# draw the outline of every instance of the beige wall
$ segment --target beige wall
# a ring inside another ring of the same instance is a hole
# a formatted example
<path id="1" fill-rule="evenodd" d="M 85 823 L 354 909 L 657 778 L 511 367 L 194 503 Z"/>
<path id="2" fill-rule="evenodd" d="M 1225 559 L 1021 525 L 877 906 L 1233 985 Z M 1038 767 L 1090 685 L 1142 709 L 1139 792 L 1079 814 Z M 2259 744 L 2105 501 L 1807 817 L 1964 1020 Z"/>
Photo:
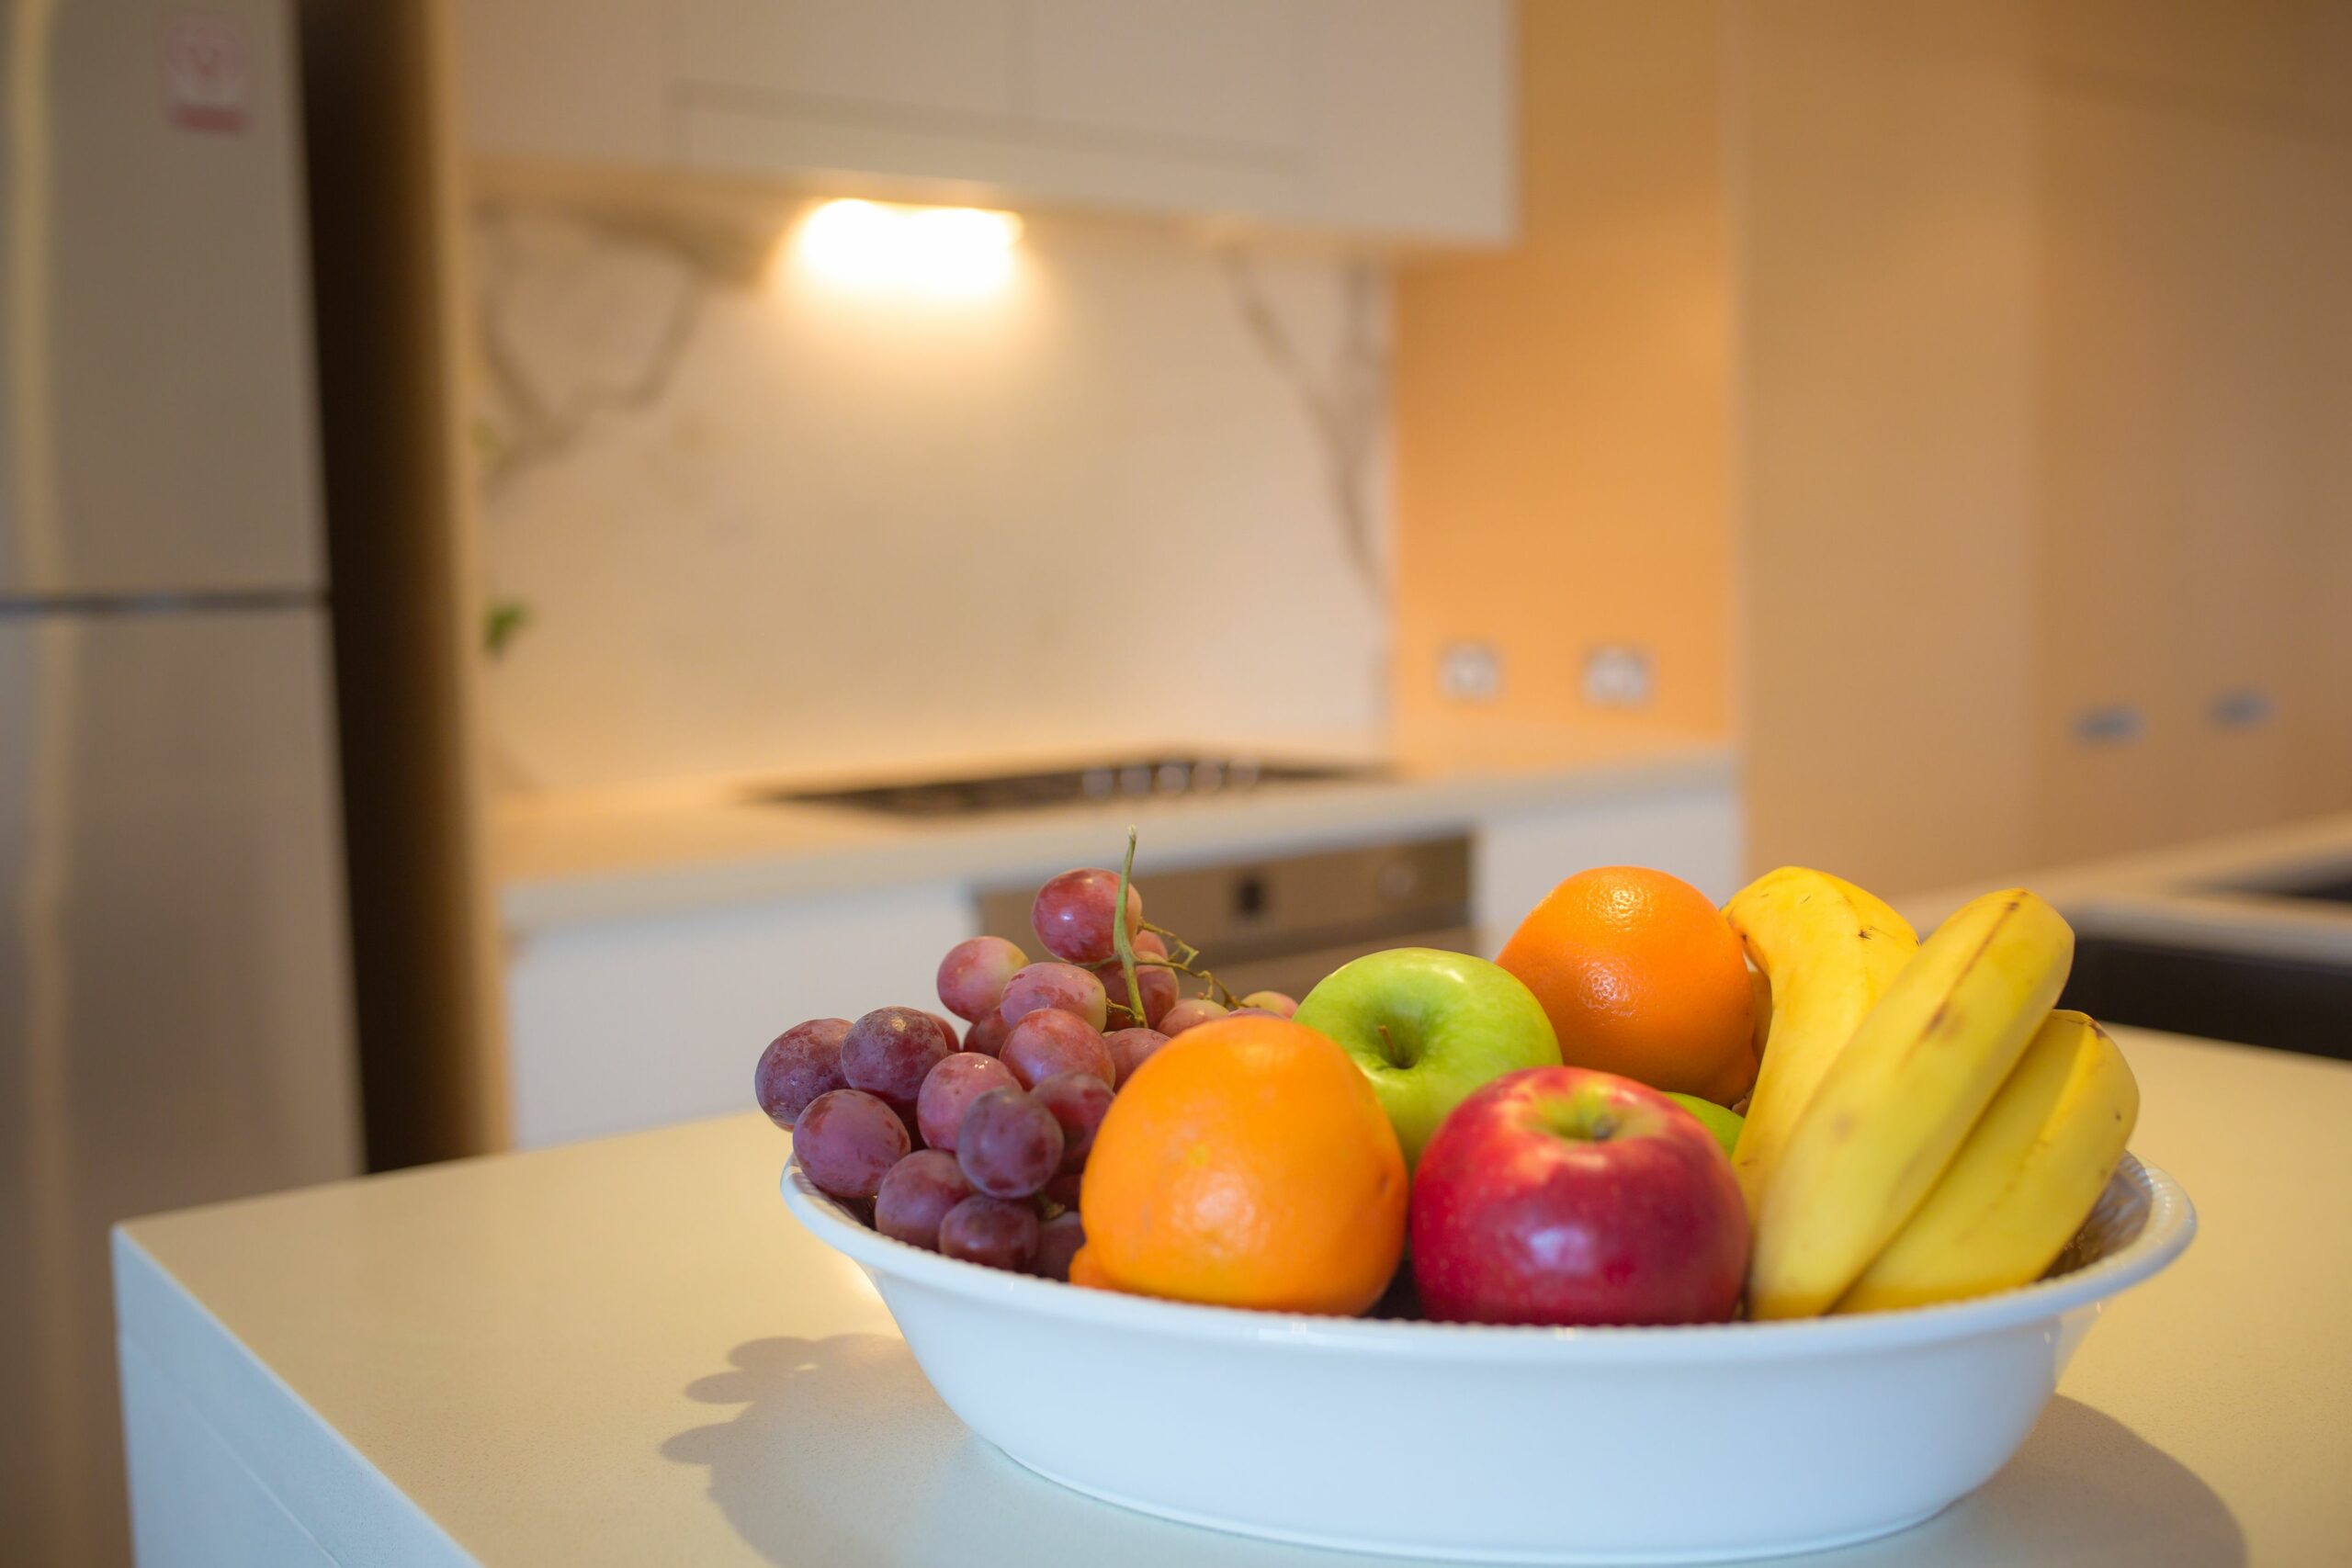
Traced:
<path id="1" fill-rule="evenodd" d="M 1728 213 L 1723 197 L 1721 8 L 1710 0 L 1538 0 L 1521 6 L 1522 241 L 1508 254 L 1406 266 L 1396 277 L 1395 717 L 1407 728 L 1445 713 L 1436 684 L 1440 650 L 1452 640 L 1486 639 L 1501 655 L 1500 696 L 1466 715 L 1499 726 L 1566 720 L 1721 734 L 1729 727 L 1730 562 Z M 1638 643 L 1654 656 L 1656 702 L 1641 711 L 1594 710 L 1578 694 L 1580 664 L 1601 643 Z"/>

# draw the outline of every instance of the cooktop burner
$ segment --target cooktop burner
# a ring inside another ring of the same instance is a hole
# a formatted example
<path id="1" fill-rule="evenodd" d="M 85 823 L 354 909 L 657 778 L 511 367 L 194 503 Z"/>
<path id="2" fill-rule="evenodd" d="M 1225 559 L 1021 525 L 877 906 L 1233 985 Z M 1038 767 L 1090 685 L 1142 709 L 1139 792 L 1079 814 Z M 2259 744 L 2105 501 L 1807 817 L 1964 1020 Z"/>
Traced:
<path id="1" fill-rule="evenodd" d="M 1287 763 L 1248 757 L 1165 753 L 1061 770 L 1001 773 L 844 788 L 765 790 L 755 798 L 778 803 L 838 806 L 898 817 L 946 818 L 1134 800 L 1237 795 L 1293 784 L 1375 779 L 1385 771 L 1374 765 Z"/>

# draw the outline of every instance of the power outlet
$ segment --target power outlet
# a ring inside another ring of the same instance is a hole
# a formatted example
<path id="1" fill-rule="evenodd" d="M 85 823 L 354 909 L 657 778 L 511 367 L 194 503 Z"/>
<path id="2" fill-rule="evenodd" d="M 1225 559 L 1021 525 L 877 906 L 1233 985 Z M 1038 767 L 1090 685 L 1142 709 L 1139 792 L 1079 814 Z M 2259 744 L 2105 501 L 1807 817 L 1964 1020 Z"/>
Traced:
<path id="1" fill-rule="evenodd" d="M 1501 695 L 1503 674 L 1500 654 L 1492 643 L 1482 641 L 1458 641 L 1446 644 L 1440 651 L 1438 673 L 1439 691 L 1450 701 L 1467 704 L 1493 703 Z"/>
<path id="2" fill-rule="evenodd" d="M 1648 649 L 1634 644 L 1599 645 L 1587 653 L 1581 669 L 1580 684 L 1584 699 L 1593 706 L 1620 709 L 1636 709 L 1647 706 L 1655 696 L 1655 673 Z"/>

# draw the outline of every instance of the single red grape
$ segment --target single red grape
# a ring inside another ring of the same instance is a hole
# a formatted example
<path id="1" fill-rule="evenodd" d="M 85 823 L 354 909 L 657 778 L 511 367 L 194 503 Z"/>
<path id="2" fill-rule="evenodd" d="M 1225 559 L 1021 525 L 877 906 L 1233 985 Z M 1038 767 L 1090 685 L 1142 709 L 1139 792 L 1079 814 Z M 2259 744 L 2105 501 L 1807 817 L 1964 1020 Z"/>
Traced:
<path id="1" fill-rule="evenodd" d="M 1003 1042 L 1012 1026 L 1000 1012 L 991 1011 L 974 1022 L 967 1033 L 961 1048 L 967 1052 L 993 1056 L 1001 1054 Z"/>
<path id="2" fill-rule="evenodd" d="M 1052 1111 L 1022 1089 L 1001 1088 L 982 1092 L 967 1109 L 957 1134 L 956 1158 L 976 1189 L 992 1197 L 1025 1199 L 1039 1190 L 1059 1168 L 1064 1141 L 1060 1123 Z"/>
<path id="3" fill-rule="evenodd" d="M 1041 1224 L 1035 1257 L 1031 1266 L 1032 1271 L 1042 1277 L 1066 1282 L 1069 1278 L 1070 1263 L 1078 1250 L 1084 1245 L 1085 1237 L 1080 1215 L 1074 1208 Z"/>
<path id="4" fill-rule="evenodd" d="M 1189 998 L 1179 1001 L 1164 1014 L 1158 1028 L 1171 1039 L 1190 1028 L 1227 1016 L 1227 1010 L 1213 1000 L 1204 998 Z"/>
<path id="5" fill-rule="evenodd" d="M 941 1003 L 958 1017 L 976 1022 L 1000 1006 L 1007 981 L 1029 961 L 1016 944 L 999 936 L 979 936 L 956 944 L 944 956 L 937 972 L 937 989 Z"/>
<path id="6" fill-rule="evenodd" d="M 896 1111 L 877 1097 L 855 1089 L 842 1089 L 820 1095 L 803 1111 L 794 1128 L 794 1152 L 812 1184 L 833 1197 L 853 1201 L 875 1197 L 887 1172 L 909 1153 L 911 1142 Z"/>
<path id="7" fill-rule="evenodd" d="M 811 1101 L 830 1090 L 848 1087 L 841 1068 L 841 1044 L 850 1026 L 845 1019 L 815 1019 L 797 1024 L 775 1039 L 763 1050 L 755 1067 L 755 1096 L 763 1111 L 780 1127 L 789 1128 Z"/>
<path id="8" fill-rule="evenodd" d="M 923 1080 L 937 1063 L 952 1053 L 952 1046 L 942 1036 L 940 1021 L 923 1010 L 888 1006 L 865 1014 L 851 1025 L 842 1043 L 842 1068 L 849 1086 L 875 1094 L 911 1118 Z"/>
<path id="9" fill-rule="evenodd" d="M 918 1130 L 924 1143 L 933 1150 L 954 1151 L 963 1113 L 978 1095 L 995 1088 L 1021 1088 L 1012 1071 L 994 1056 L 961 1051 L 942 1059 L 925 1077 L 917 1100 Z"/>
<path id="10" fill-rule="evenodd" d="M 1035 1086 L 1034 1098 L 1047 1108 L 1060 1124 L 1064 1134 L 1064 1149 L 1059 1168 L 1064 1174 L 1082 1171 L 1099 1125 L 1114 1101 L 1113 1090 L 1101 1080 L 1089 1073 L 1072 1072 L 1049 1077 Z"/>
<path id="11" fill-rule="evenodd" d="M 1082 1186 L 1082 1172 L 1057 1173 L 1037 1194 L 1043 1200 L 1067 1210 L 1080 1209 Z"/>
<path id="12" fill-rule="evenodd" d="M 1099 1032 L 1106 1021 L 1107 997 L 1102 983 L 1087 970 L 1067 963 L 1045 962 L 1027 965 L 1013 976 L 1008 985 L 999 1011 L 1007 1023 L 1015 1023 L 1032 1012 L 1050 1009 L 1076 1014 Z"/>
<path id="13" fill-rule="evenodd" d="M 1115 1067 L 1114 1085 L 1125 1085 L 1148 1057 L 1168 1042 L 1169 1037 L 1155 1029 L 1136 1027 L 1114 1031 L 1103 1036 Z"/>
<path id="14" fill-rule="evenodd" d="M 1284 1019 L 1294 1017 L 1299 1004 L 1297 1000 L 1284 993 L 1270 990 L 1259 990 L 1241 997 L 1240 1001 L 1244 1008 L 1260 1009 Z"/>
<path id="15" fill-rule="evenodd" d="M 1096 867 L 1069 871 L 1053 877 L 1041 887 L 1033 905 L 1032 924 L 1046 950 L 1073 964 L 1101 964 L 1115 954 L 1112 911 L 1117 897 L 1119 874 Z M 1127 891 L 1125 924 L 1131 936 L 1141 929 L 1144 909 L 1139 890 L 1131 883 Z"/>
<path id="16" fill-rule="evenodd" d="M 1025 1271 L 1037 1258 L 1040 1226 L 1034 1207 L 1026 1201 L 1012 1201 L 987 1196 L 975 1196 L 963 1200 L 942 1217 L 938 1232 L 939 1252 L 947 1257 L 1013 1271 Z"/>
<path id="17" fill-rule="evenodd" d="M 1109 1088 L 1116 1083 L 1115 1063 L 1101 1032 L 1072 1014 L 1051 1009 L 1027 1015 L 1010 1031 L 1001 1053 L 1001 1061 L 1023 1088 L 1032 1089 L 1057 1074 L 1077 1072 L 1091 1074 Z"/>
<path id="18" fill-rule="evenodd" d="M 949 1210 L 976 1193 L 953 1155 L 936 1148 L 912 1152 L 893 1165 L 882 1179 L 875 1201 L 875 1228 L 888 1236 L 932 1250 L 938 1250 L 940 1223 Z"/>

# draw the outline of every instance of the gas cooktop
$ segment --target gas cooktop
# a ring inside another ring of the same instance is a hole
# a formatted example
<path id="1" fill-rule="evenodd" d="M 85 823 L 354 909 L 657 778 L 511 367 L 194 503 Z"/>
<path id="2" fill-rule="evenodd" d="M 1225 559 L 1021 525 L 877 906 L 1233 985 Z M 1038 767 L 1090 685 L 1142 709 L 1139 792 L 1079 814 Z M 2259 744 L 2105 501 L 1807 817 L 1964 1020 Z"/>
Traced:
<path id="1" fill-rule="evenodd" d="M 947 818 L 1042 809 L 1077 805 L 1240 795 L 1290 784 L 1378 779 L 1386 772 L 1376 765 L 1278 762 L 1245 756 L 1170 752 L 1114 760 L 1069 769 L 996 773 L 840 788 L 765 790 L 754 798 L 780 804 L 833 806 L 905 818 Z"/>

